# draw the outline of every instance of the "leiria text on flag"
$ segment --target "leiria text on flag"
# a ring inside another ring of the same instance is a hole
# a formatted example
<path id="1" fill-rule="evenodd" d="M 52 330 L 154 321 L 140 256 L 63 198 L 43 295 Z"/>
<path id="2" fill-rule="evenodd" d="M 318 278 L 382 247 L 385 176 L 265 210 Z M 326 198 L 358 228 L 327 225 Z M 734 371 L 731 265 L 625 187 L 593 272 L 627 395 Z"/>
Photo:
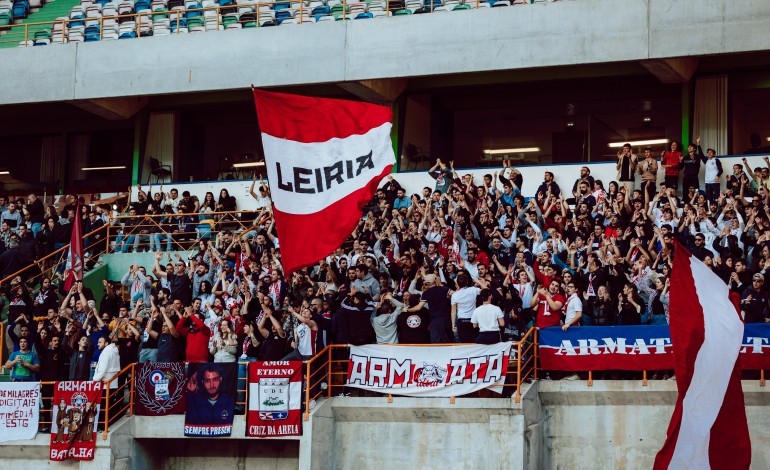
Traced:
<path id="1" fill-rule="evenodd" d="M 313 98 L 254 90 L 254 96 L 260 127 L 267 174 L 269 180 L 277 231 L 282 250 L 282 263 L 287 274 L 316 262 L 336 249 L 355 228 L 362 214 L 363 206 L 370 200 L 382 178 L 391 172 L 395 159 L 390 137 L 392 113 L 389 108 L 365 103 L 321 98 Z"/>

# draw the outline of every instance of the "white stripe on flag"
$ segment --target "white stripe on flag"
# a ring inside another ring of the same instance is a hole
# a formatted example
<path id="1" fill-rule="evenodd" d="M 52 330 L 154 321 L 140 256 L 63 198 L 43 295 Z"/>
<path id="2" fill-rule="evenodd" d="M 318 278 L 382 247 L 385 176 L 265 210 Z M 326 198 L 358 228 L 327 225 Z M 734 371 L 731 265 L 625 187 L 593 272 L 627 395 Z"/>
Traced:
<path id="1" fill-rule="evenodd" d="M 727 387 L 741 347 L 743 332 L 743 325 L 736 313 L 733 305 L 729 300 L 729 290 L 722 280 L 700 261 L 691 256 L 690 261 L 697 297 L 704 314 L 704 341 L 697 355 L 690 385 L 683 400 L 682 419 L 674 452 L 668 468 L 675 469 L 710 469 L 709 450 L 710 432 L 722 405 Z"/>
<path id="2" fill-rule="evenodd" d="M 366 134 L 352 135 L 343 139 L 333 138 L 325 142 L 304 143 L 275 137 L 262 133 L 263 148 L 266 159 L 266 168 L 273 202 L 278 210 L 292 214 L 310 214 L 318 212 L 355 191 L 364 187 L 373 179 L 382 173 L 387 166 L 394 163 L 395 158 L 390 137 L 392 125 L 388 122 L 369 130 Z M 313 193 L 298 193 L 295 188 L 294 167 L 313 171 L 313 174 L 302 174 L 301 187 Z M 365 168 L 360 174 L 356 175 L 359 165 L 356 159 L 371 153 L 373 168 Z M 338 169 L 342 168 L 342 183 L 333 180 L 328 190 L 324 168 L 329 168 L 329 175 L 333 177 L 338 174 Z M 318 193 L 315 169 L 320 169 L 320 176 L 322 180 L 322 191 Z M 347 160 L 352 162 L 352 178 L 349 178 Z M 291 183 L 293 191 L 288 191 L 279 187 Z M 282 176 L 278 177 L 277 168 L 279 162 Z M 340 165 L 336 170 L 332 168 L 335 164 Z"/>
<path id="3" fill-rule="evenodd" d="M 289 410 L 299 410 L 301 407 L 301 403 L 303 398 L 302 393 L 302 382 L 294 381 L 290 383 L 289 390 Z"/>

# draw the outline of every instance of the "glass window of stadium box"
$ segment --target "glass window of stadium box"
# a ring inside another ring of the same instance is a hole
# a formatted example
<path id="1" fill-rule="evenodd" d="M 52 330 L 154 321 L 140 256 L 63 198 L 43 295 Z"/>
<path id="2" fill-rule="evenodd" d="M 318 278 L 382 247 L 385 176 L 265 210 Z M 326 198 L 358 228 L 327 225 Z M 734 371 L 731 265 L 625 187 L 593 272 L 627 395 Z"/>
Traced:
<path id="1" fill-rule="evenodd" d="M 682 85 L 662 85 L 656 78 L 641 78 L 577 80 L 510 85 L 430 94 L 410 94 L 406 100 L 400 171 L 428 169 L 437 158 L 455 161 L 455 167 L 500 166 L 504 158 L 512 161 L 513 165 L 584 162 L 614 160 L 618 150 L 616 146 L 628 142 L 635 143 L 634 151 L 640 153 L 649 141 L 656 152 L 663 150 L 666 140 L 680 140 L 682 133 Z"/>

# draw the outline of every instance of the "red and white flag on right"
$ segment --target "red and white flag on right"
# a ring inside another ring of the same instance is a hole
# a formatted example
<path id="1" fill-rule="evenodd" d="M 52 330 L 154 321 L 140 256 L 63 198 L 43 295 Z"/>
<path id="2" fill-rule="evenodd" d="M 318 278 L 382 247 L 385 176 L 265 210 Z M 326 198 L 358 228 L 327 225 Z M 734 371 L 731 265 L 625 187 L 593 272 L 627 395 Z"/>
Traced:
<path id="1" fill-rule="evenodd" d="M 663 448 L 656 455 L 654 470 L 671 469 L 748 469 L 751 461 L 751 446 L 740 379 L 742 374 L 739 359 L 744 327 L 738 312 L 729 299 L 729 289 L 718 276 L 677 242 L 672 272 L 670 300 L 670 332 L 673 347 L 678 396 Z"/>

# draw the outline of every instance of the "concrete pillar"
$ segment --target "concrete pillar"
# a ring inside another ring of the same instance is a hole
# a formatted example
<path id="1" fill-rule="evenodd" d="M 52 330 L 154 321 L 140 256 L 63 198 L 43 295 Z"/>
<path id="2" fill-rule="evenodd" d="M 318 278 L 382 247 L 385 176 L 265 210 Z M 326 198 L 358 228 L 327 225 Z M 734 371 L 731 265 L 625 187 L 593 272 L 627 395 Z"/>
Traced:
<path id="1" fill-rule="evenodd" d="M 408 85 L 408 79 L 404 78 L 388 78 L 386 79 L 364 80 L 349 82 L 343 82 L 339 84 L 340 87 L 364 100 L 368 102 L 379 104 L 388 104 L 392 103 L 401 95 Z"/>
<path id="2" fill-rule="evenodd" d="M 122 120 L 129 119 L 146 106 L 149 101 L 148 97 L 125 97 L 123 98 L 104 98 L 87 100 L 73 101 L 70 103 L 89 112 L 108 120 Z"/>
<path id="3" fill-rule="evenodd" d="M 678 58 L 647 60 L 640 61 L 640 64 L 663 83 L 669 84 L 689 82 L 697 68 L 699 61 L 699 57 L 684 57 Z"/>

